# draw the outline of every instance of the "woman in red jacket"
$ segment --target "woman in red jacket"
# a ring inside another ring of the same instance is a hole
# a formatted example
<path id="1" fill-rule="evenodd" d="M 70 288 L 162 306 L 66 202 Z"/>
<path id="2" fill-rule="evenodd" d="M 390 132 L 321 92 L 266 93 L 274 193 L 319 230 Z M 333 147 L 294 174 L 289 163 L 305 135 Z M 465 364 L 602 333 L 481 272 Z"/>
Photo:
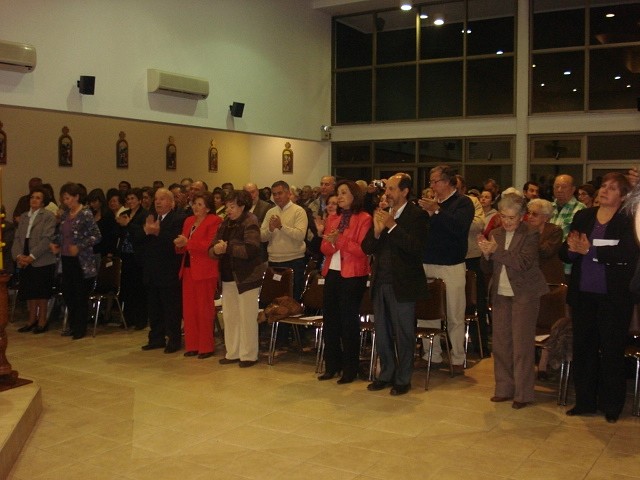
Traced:
<path id="1" fill-rule="evenodd" d="M 356 378 L 359 364 L 359 309 L 370 271 L 368 258 L 361 248 L 362 241 L 372 225 L 371 216 L 363 210 L 364 204 L 364 194 L 354 181 L 342 181 L 337 186 L 338 214 L 329 216 L 326 221 L 321 250 L 325 257 L 322 273 L 325 278 L 323 311 L 324 317 L 325 355 L 326 372 L 317 379 L 322 380 L 329 380 L 342 371 L 342 376 L 336 383 L 341 384 L 350 383 Z"/>
<path id="2" fill-rule="evenodd" d="M 185 220 L 182 233 L 173 241 L 179 252 L 184 252 L 180 275 L 182 280 L 183 312 L 186 357 L 196 356 L 200 359 L 210 358 L 214 353 L 214 335 L 213 328 L 215 317 L 214 297 L 218 279 L 218 261 L 210 258 L 208 254 L 208 248 L 216 234 L 219 226 L 222 221 L 219 216 L 209 213 L 214 211 L 213 198 L 209 191 L 194 195 L 192 207 L 194 214 Z"/>

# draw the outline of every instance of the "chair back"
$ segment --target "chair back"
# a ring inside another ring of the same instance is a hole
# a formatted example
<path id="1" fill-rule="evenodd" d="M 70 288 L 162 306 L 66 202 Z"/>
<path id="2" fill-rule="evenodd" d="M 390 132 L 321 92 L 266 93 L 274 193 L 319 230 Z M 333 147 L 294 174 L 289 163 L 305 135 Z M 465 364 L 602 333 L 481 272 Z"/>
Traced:
<path id="1" fill-rule="evenodd" d="M 440 320 L 442 324 L 442 328 L 446 329 L 447 314 L 446 313 L 446 288 L 443 279 L 429 279 L 427 283 L 427 297 L 418 299 L 416 303 L 416 320 Z"/>
<path id="2" fill-rule="evenodd" d="M 120 291 L 122 260 L 118 257 L 104 257 L 101 261 L 96 280 L 94 291 L 94 293 L 101 294 L 106 294 L 110 293 L 118 295 Z"/>
<path id="3" fill-rule="evenodd" d="M 363 295 L 359 310 L 359 315 L 362 317 L 366 317 L 370 315 L 374 315 L 372 299 L 371 294 L 371 287 L 368 285 Z"/>
<path id="4" fill-rule="evenodd" d="M 538 317 L 536 325 L 536 335 L 549 334 L 554 323 L 559 319 L 566 316 L 565 309 L 566 299 L 568 288 L 566 284 L 548 284 L 550 292 L 540 297 L 540 304 Z"/>
<path id="5" fill-rule="evenodd" d="M 259 304 L 260 308 L 264 308 L 273 302 L 277 297 L 288 296 L 293 297 L 293 269 L 286 267 L 268 267 L 265 272 L 259 298 Z"/>
<path id="6" fill-rule="evenodd" d="M 475 314 L 477 311 L 477 275 L 475 271 L 471 270 L 467 270 L 466 273 L 465 291 L 466 303 L 466 307 L 465 311 L 467 315 L 471 314 Z"/>
<path id="7" fill-rule="evenodd" d="M 310 272 L 302 296 L 302 304 L 306 313 L 312 311 L 317 313 L 322 310 L 323 306 L 324 290 L 324 278 L 318 270 Z"/>

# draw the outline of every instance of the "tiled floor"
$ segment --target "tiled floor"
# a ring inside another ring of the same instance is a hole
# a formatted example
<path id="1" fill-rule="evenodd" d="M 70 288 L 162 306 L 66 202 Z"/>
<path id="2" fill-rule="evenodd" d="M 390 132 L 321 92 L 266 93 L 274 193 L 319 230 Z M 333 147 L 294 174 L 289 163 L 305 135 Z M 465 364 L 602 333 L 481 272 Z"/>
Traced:
<path id="1" fill-rule="evenodd" d="M 407 396 L 392 398 L 387 391 L 368 393 L 362 380 L 345 386 L 315 380 L 312 355 L 286 354 L 271 368 L 262 357 L 260 365 L 247 369 L 217 364 L 220 355 L 204 360 L 183 357 L 181 353 L 166 355 L 160 350 L 144 352 L 139 349 L 146 341 L 146 332 L 125 331 L 112 327 L 102 327 L 97 337 L 73 341 L 52 330 L 42 335 L 15 333 L 18 324 L 9 325 L 9 359 L 17 371 L 41 385 L 44 409 L 9 478 L 16 480 L 62 479 L 290 479 L 421 479 L 621 479 L 640 478 L 640 419 L 629 415 L 631 398 L 618 424 L 608 425 L 602 417 L 584 418 L 567 417 L 555 401 L 555 384 L 539 384 L 535 406 L 513 411 L 509 403 L 495 404 L 488 401 L 493 392 L 492 360 L 485 360 L 468 369 L 466 377 L 449 378 L 444 371 L 433 373 L 429 392 L 423 391 L 423 372 L 414 373 L 414 388 Z"/>

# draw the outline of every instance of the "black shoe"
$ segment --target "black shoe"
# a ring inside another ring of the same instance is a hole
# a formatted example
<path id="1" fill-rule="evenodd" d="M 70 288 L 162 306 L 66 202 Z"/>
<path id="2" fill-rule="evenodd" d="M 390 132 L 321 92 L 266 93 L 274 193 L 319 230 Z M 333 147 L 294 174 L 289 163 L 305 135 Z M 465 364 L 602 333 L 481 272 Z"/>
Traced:
<path id="1" fill-rule="evenodd" d="M 37 327 L 37 324 L 33 323 L 35 324 L 26 325 L 18 329 L 17 331 L 21 333 L 25 333 L 31 331 Z"/>
<path id="2" fill-rule="evenodd" d="M 164 349 L 164 353 L 167 354 L 175 353 L 176 352 L 180 350 L 180 347 L 172 346 L 166 346 Z"/>
<path id="3" fill-rule="evenodd" d="M 408 393 L 411 388 L 411 384 L 407 384 L 405 385 L 395 385 L 391 388 L 390 393 L 391 395 L 396 396 L 403 395 L 407 393 Z"/>
<path id="4" fill-rule="evenodd" d="M 617 422 L 619 415 L 615 414 L 606 413 L 605 416 L 606 421 L 609 423 L 613 424 Z"/>
<path id="5" fill-rule="evenodd" d="M 576 406 L 566 412 L 567 417 L 568 416 L 574 416 L 589 415 L 594 414 L 596 413 L 595 409 L 593 410 L 583 409 Z"/>
<path id="6" fill-rule="evenodd" d="M 348 375 L 350 376 L 343 375 L 337 382 L 337 384 L 346 384 L 351 383 L 355 380 L 356 376 L 354 376 Z"/>
<path id="7" fill-rule="evenodd" d="M 184 353 L 184 357 L 188 357 L 197 356 L 198 354 L 198 352 L 196 351 L 187 351 Z"/>
<path id="8" fill-rule="evenodd" d="M 156 345 L 150 344 L 148 344 L 141 347 L 141 350 L 145 351 L 157 349 L 165 348 L 165 345 L 160 344 Z"/>
<path id="9" fill-rule="evenodd" d="M 391 385 L 391 384 L 392 383 L 379 380 L 375 380 L 367 386 L 367 390 L 372 391 L 379 391 Z"/>
<path id="10" fill-rule="evenodd" d="M 73 334 L 71 330 L 70 329 L 66 329 L 61 332 L 61 336 L 72 336 Z"/>
<path id="11" fill-rule="evenodd" d="M 72 337 L 73 340 L 76 340 L 84 338 L 86 334 L 84 333 L 75 333 L 77 334 L 73 334 Z"/>
<path id="12" fill-rule="evenodd" d="M 146 325 L 135 325 L 134 328 L 134 330 L 142 330 L 146 328 Z"/>
<path id="13" fill-rule="evenodd" d="M 198 359 L 204 359 L 212 357 L 214 354 L 214 352 L 209 352 L 205 353 L 202 353 L 198 355 Z"/>
<path id="14" fill-rule="evenodd" d="M 40 334 L 46 332 L 48 329 L 48 324 L 43 325 L 45 326 L 37 326 L 33 329 L 33 333 L 36 334 Z"/>
<path id="15" fill-rule="evenodd" d="M 242 361 L 242 359 L 239 363 L 239 367 L 242 368 L 247 368 L 256 365 L 258 362 L 258 360 L 250 361 L 246 361 L 248 360 Z"/>
<path id="16" fill-rule="evenodd" d="M 340 373 L 338 372 L 340 371 L 336 371 L 332 372 L 326 372 L 323 374 L 317 377 L 319 379 L 318 380 L 322 381 L 329 380 L 333 378 Z"/>
<path id="17" fill-rule="evenodd" d="M 236 363 L 237 363 L 241 362 L 239 358 L 234 359 L 230 359 L 225 357 L 219 360 L 219 364 L 224 365 Z"/>

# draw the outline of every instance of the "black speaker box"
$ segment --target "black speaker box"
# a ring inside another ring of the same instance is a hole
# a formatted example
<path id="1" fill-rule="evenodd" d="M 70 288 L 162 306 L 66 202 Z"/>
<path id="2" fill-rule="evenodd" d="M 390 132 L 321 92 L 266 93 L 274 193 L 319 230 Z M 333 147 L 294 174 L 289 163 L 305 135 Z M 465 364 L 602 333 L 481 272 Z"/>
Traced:
<path id="1" fill-rule="evenodd" d="M 95 85 L 95 76 L 81 76 L 79 82 L 78 80 L 77 85 L 81 94 L 90 95 L 94 95 Z"/>
<path id="2" fill-rule="evenodd" d="M 230 107 L 231 116 L 240 118 L 243 116 L 243 112 L 245 104 L 243 103 L 233 102 L 233 103 Z"/>

